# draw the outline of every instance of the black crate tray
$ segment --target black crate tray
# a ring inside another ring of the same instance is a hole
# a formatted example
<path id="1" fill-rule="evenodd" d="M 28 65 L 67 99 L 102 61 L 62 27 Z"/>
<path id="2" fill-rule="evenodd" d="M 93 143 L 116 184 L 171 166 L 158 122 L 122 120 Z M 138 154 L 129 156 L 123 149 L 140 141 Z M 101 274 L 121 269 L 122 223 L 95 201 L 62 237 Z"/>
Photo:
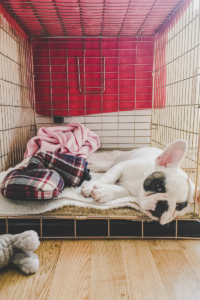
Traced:
<path id="1" fill-rule="evenodd" d="M 0 235 L 8 233 L 11 234 L 16 234 L 28 230 L 35 230 L 41 239 L 50 238 L 83 239 L 81 238 L 137 238 L 141 239 L 150 238 L 161 238 L 182 239 L 187 238 L 196 239 L 200 239 L 200 221 L 195 219 L 177 219 L 165 225 L 161 225 L 157 222 L 146 219 L 136 219 L 94 218 L 83 216 L 84 217 L 79 216 L 75 217 L 73 216 L 41 217 L 0 217 Z"/>

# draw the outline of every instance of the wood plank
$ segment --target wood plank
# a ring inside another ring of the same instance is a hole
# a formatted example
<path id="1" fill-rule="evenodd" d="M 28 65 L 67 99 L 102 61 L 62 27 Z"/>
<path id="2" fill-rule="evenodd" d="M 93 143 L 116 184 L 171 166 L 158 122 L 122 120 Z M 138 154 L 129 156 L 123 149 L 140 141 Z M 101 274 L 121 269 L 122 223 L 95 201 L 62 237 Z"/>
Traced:
<path id="1" fill-rule="evenodd" d="M 183 251 L 192 268 L 197 275 L 200 280 L 200 241 L 196 240 L 181 240 L 180 242 L 182 246 Z"/>
<path id="2" fill-rule="evenodd" d="M 54 279 L 49 293 L 48 300 L 62 299 L 63 300 L 77 300 L 90 299 L 90 282 L 91 260 L 91 241 L 63 241 L 58 263 L 57 264 L 56 269 L 54 273 Z"/>
<path id="3" fill-rule="evenodd" d="M 10 266 L 7 267 L 0 270 L 0 299 L 11 299 L 11 295 L 13 295 L 18 286 L 21 285 L 21 281 L 23 280 L 24 275 L 21 274 L 20 271 L 19 271 Z"/>
<path id="4" fill-rule="evenodd" d="M 29 299 L 33 300 L 48 299 L 48 296 L 54 273 L 55 268 L 58 261 L 62 243 L 58 241 L 42 241 L 40 246 L 35 253 L 39 255 L 40 265 L 39 270 L 34 275 L 28 276 L 23 275 L 20 270 L 16 270 L 10 267 L 6 270 L 1 270 L 2 274 L 0 276 L 0 299 L 15 300 L 19 299 L 21 300 L 25 300 Z"/>
<path id="5" fill-rule="evenodd" d="M 188 299 L 196 300 L 200 298 L 200 281 L 199 279 L 191 267 L 183 251 L 177 250 L 172 251 L 166 250 L 161 251 L 151 250 L 158 269 L 161 277 L 169 296 L 170 300 L 184 300 Z"/>
<path id="6" fill-rule="evenodd" d="M 127 283 L 126 282 L 126 275 L 122 258 L 122 252 L 121 248 L 120 241 L 92 241 L 91 267 L 91 271 L 90 288 L 91 286 L 90 295 L 90 299 L 95 300 L 104 300 L 108 299 L 110 300 L 125 299 L 123 300 L 129 299 Z"/>
<path id="7" fill-rule="evenodd" d="M 130 299 L 145 300 L 153 300 L 157 299 L 161 300 L 165 300 L 169 299 L 163 283 L 154 260 L 147 241 L 128 241 L 121 241 L 122 257 L 124 264 Z"/>
<path id="8" fill-rule="evenodd" d="M 71 299 L 112 300 L 122 299 L 153 300 L 158 299 L 183 300 L 190 299 L 195 300 L 200 298 L 200 241 L 187 241 L 161 240 L 151 241 L 124 240 L 118 241 L 95 240 L 91 241 L 42 241 L 37 253 L 40 258 L 40 267 L 38 272 L 34 275 L 26 277 L 19 270 L 15 269 L 11 266 L 0 270 L 0 299 L 17 300 L 40 300 Z"/>
<path id="9" fill-rule="evenodd" d="M 148 240 L 147 242 L 150 248 L 150 249 L 157 250 L 172 250 L 170 251 L 177 250 L 181 250 L 182 248 L 182 246 L 179 240 L 175 240 L 161 239 L 151 239 L 153 240 Z"/>

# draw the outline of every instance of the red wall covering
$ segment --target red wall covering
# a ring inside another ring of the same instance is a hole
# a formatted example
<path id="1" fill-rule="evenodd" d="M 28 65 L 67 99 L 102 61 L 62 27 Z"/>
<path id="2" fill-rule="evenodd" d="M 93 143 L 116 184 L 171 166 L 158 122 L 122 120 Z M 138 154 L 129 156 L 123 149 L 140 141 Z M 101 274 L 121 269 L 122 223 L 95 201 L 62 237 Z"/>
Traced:
<path id="1" fill-rule="evenodd" d="M 32 43 L 35 79 L 36 109 L 37 113 L 44 115 L 72 116 L 114 112 L 118 111 L 151 108 L 152 104 L 152 80 L 153 58 L 153 37 L 139 39 L 133 38 L 120 38 L 34 38 Z M 82 94 L 79 89 L 78 56 L 80 63 L 80 79 Z M 105 91 L 101 93 L 101 91 L 104 87 L 104 67 L 105 69 Z M 84 53 L 85 55 L 85 81 L 84 78 Z"/>

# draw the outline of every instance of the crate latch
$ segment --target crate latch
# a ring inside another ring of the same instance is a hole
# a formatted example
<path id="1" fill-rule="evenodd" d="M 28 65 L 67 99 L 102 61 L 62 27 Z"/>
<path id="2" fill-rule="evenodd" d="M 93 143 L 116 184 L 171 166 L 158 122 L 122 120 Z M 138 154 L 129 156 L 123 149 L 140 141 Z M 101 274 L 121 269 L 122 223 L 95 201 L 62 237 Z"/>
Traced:
<path id="1" fill-rule="evenodd" d="M 151 124 L 151 129 L 157 130 L 158 129 L 158 125 L 156 124 Z"/>
<path id="2" fill-rule="evenodd" d="M 82 91 L 81 80 L 82 82 L 81 78 L 80 65 L 80 60 L 79 62 L 80 57 L 77 57 L 78 72 L 78 76 L 79 92 L 82 93 L 86 93 L 86 89 L 92 89 L 92 91 L 87 91 L 88 94 L 100 94 L 105 92 L 105 57 L 101 57 L 103 58 L 103 73 L 101 69 L 101 85 L 100 90 L 95 90 L 96 87 L 86 87 L 85 84 L 85 73 L 86 75 L 85 68 L 85 57 L 83 57 L 83 66 L 84 72 L 83 70 L 84 77 L 83 81 L 84 83 L 84 87 Z"/>
<path id="3" fill-rule="evenodd" d="M 35 131 L 36 133 L 37 129 L 37 125 L 31 125 L 30 127 L 30 131 Z"/>
<path id="4" fill-rule="evenodd" d="M 153 77 L 160 74 L 160 69 L 153 71 L 152 74 Z"/>
<path id="5" fill-rule="evenodd" d="M 76 216 L 76 219 L 79 220 L 86 220 L 86 216 Z"/>

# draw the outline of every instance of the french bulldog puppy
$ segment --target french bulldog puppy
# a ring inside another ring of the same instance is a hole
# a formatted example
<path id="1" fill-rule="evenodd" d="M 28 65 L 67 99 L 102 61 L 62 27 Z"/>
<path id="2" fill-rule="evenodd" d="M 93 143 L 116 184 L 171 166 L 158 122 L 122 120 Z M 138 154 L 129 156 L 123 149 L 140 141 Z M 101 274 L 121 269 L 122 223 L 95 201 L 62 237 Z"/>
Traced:
<path id="1" fill-rule="evenodd" d="M 130 151 L 123 154 L 116 159 L 112 165 L 89 165 L 90 171 L 100 172 L 107 171 L 101 178 L 95 181 L 85 183 L 82 187 L 82 194 L 86 197 L 92 196 L 93 199 L 98 202 L 108 202 L 114 199 L 129 196 L 137 197 L 139 205 L 146 214 L 154 220 L 158 220 L 161 224 L 165 224 L 171 221 L 178 216 L 182 216 L 189 211 L 190 206 L 194 201 L 195 186 L 184 171 L 180 169 L 180 165 L 185 156 L 187 149 L 187 142 L 184 140 L 177 140 L 171 144 L 163 151 L 157 148 L 147 147 Z"/>

